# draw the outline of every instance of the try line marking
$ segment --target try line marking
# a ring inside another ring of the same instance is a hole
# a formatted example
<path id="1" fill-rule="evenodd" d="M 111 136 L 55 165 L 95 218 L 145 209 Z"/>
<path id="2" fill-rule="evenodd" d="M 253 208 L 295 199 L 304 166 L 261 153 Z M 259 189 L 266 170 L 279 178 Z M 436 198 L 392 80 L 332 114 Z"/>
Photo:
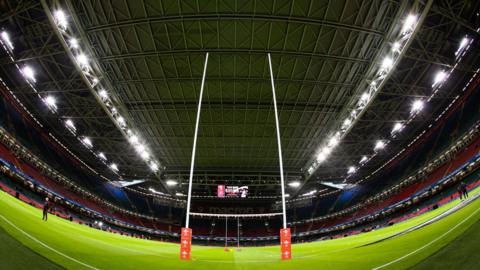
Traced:
<path id="1" fill-rule="evenodd" d="M 371 269 L 374 270 L 378 270 L 402 260 L 422 250 L 436 242 L 443 238 L 454 230 L 474 216 L 476 213 L 480 211 L 480 207 L 479 209 L 477 209 L 466 218 L 444 233 L 433 240 L 429 242 L 423 246 L 405 255 L 387 263 L 380 266 L 378 266 L 374 268 Z"/>
<path id="2" fill-rule="evenodd" d="M 82 262 L 63 253 L 51 247 L 44 243 L 39 240 L 21 229 L 11 222 L 6 218 L 2 215 L 0 213 L 0 218 L 1 218 L 10 225 L 17 230 L 29 238 L 46 248 L 66 258 L 90 269 L 99 270 L 98 268 Z"/>

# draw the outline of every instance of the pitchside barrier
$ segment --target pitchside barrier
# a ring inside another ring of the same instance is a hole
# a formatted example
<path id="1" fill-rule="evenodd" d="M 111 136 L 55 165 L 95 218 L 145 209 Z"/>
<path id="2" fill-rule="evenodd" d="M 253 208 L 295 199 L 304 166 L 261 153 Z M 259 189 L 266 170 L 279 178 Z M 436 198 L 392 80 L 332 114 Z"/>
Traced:
<path id="1" fill-rule="evenodd" d="M 247 215 L 229 215 L 197 213 L 190 213 L 193 175 L 195 160 L 198 131 L 205 82 L 209 53 L 206 53 L 206 55 L 203 72 L 198 103 L 195 128 L 192 152 L 190 168 L 188 192 L 187 198 L 186 225 L 181 230 L 180 260 L 190 260 L 191 250 L 192 230 L 189 226 L 190 218 L 191 215 L 212 215 L 224 217 L 226 218 L 226 225 L 228 221 L 228 216 L 246 217 Z M 285 200 L 285 191 L 283 165 L 282 153 L 277 105 L 272 66 L 270 53 L 267 55 L 268 59 L 269 67 L 275 118 L 280 173 L 281 185 L 282 209 L 282 213 L 261 214 L 258 216 L 273 215 L 283 215 L 283 227 L 280 231 L 280 236 L 281 256 L 282 260 L 287 260 L 291 259 L 291 232 L 287 226 Z M 227 242 L 227 234 L 225 239 Z"/>

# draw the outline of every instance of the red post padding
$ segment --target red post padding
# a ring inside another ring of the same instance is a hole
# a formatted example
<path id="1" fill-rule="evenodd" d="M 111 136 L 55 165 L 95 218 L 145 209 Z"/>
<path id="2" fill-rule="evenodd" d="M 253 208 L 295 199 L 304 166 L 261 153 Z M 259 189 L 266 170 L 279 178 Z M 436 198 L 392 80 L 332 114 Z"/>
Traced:
<path id="1" fill-rule="evenodd" d="M 190 260 L 191 246 L 192 233 L 192 229 L 188 228 L 182 228 L 181 231 L 180 253 L 180 259 L 183 260 Z"/>
<path id="2" fill-rule="evenodd" d="M 280 234 L 281 254 L 281 259 L 284 260 L 289 260 L 292 258 L 291 251 L 291 233 L 290 228 L 285 228 L 280 230 Z"/>

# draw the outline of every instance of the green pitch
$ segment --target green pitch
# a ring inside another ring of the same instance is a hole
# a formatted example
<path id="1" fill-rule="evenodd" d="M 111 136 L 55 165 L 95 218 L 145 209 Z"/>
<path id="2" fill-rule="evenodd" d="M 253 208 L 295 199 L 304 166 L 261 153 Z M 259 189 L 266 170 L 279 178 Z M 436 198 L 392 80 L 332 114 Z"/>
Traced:
<path id="1" fill-rule="evenodd" d="M 480 198 L 455 213 L 421 229 L 384 241 L 373 243 L 437 216 L 459 203 L 457 200 L 419 217 L 376 231 L 339 239 L 303 244 L 292 245 L 293 260 L 289 261 L 281 261 L 279 247 L 260 247 L 244 248 L 240 251 L 225 252 L 221 247 L 192 246 L 192 261 L 179 261 L 179 245 L 131 238 L 101 231 L 77 224 L 52 216 L 45 223 L 41 218 L 41 211 L 23 203 L 0 191 L 0 269 L 168 269 L 259 269 L 264 270 L 275 269 L 405 269 L 417 265 L 417 269 L 452 269 L 456 262 L 448 261 L 447 254 L 463 260 L 463 269 L 476 269 L 475 260 L 464 260 L 470 256 L 478 256 L 478 241 L 466 239 L 459 247 L 455 248 L 455 239 L 471 227 L 469 233 L 478 240 L 479 236 L 477 222 L 480 218 Z M 438 253 L 434 262 L 425 259 L 438 251 L 444 246 L 448 246 Z M 476 189 L 471 196 L 480 191 Z M 445 256 L 437 256 L 446 252 Z M 449 263 L 441 263 L 444 259 Z"/>

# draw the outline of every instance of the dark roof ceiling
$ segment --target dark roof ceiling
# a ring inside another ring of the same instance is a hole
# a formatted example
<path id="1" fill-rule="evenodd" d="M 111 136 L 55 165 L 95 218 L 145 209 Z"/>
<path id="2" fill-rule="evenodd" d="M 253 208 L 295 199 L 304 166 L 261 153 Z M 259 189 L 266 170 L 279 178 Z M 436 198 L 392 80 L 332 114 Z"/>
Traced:
<path id="1" fill-rule="evenodd" d="M 406 1 L 319 1 L 315 0 L 243 1 L 60 1 L 60 5 L 76 16 L 83 41 L 89 45 L 99 66 L 152 150 L 166 168 L 166 177 L 185 177 L 189 170 L 198 97 L 205 53 L 210 52 L 201 119 L 196 162 L 197 183 L 210 186 L 214 181 L 241 180 L 251 185 L 259 185 L 258 194 L 278 193 L 278 159 L 272 98 L 266 53 L 272 53 L 281 128 L 284 162 L 287 178 L 301 178 L 308 163 L 314 156 L 322 140 L 332 132 L 331 127 L 338 123 L 342 109 L 359 93 L 357 88 L 384 43 L 388 31 L 413 7 Z M 341 179 L 350 163 L 372 149 L 373 142 L 391 129 L 391 122 L 408 113 L 411 96 L 425 96 L 435 70 L 442 65 L 449 65 L 460 38 L 470 31 L 479 5 L 478 1 L 434 1 L 422 27 L 394 73 L 373 103 L 328 162 L 314 175 L 320 179 Z M 99 105 L 82 80 L 52 29 L 41 4 L 37 2 L 1 1 L 1 27 L 10 28 L 14 34 L 15 52 L 19 63 L 30 62 L 38 71 L 38 89 L 58 95 L 60 112 L 76 119 L 81 126 L 88 130 L 96 146 L 117 162 L 125 178 L 150 177 L 151 173 Z M 73 141 L 54 116 L 48 113 L 24 82 L 12 69 L 12 63 L 3 56 L 0 74 L 19 95 L 22 101 L 77 153 L 93 165 L 106 170 L 102 164 L 93 160 L 90 153 Z M 414 137 L 417 130 L 426 125 L 431 114 L 445 105 L 476 62 L 479 54 L 478 48 L 471 59 L 459 68 L 458 79 L 432 103 L 432 109 L 415 123 L 408 134 L 399 138 L 392 151 L 376 158 L 364 170 L 373 170 Z"/>

